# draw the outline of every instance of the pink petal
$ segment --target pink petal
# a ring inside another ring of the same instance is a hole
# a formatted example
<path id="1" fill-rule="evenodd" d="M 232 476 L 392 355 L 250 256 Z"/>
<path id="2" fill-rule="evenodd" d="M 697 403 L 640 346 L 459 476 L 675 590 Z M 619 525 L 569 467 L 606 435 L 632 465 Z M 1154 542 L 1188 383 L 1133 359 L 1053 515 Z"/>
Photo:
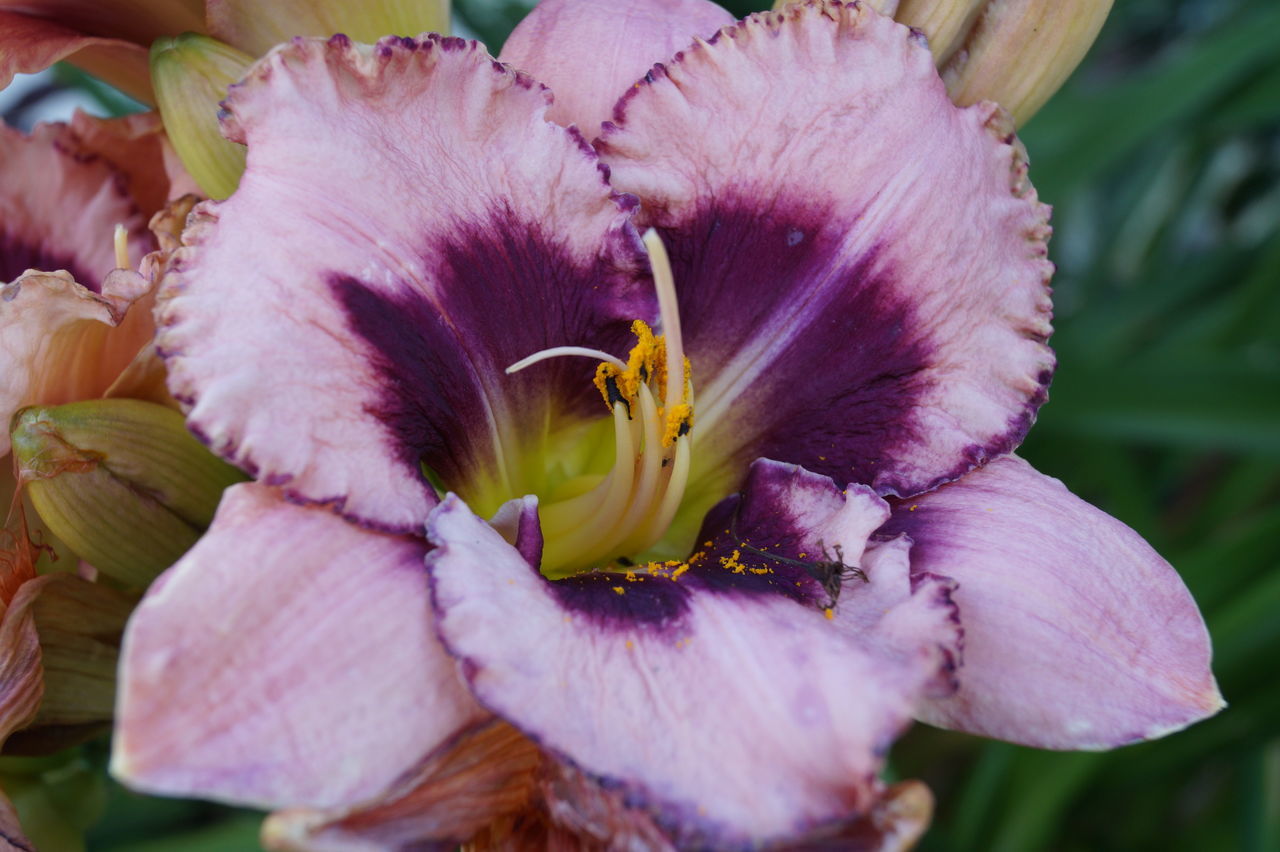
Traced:
<path id="1" fill-rule="evenodd" d="M 548 582 L 512 547 L 454 497 L 446 498 L 429 520 L 433 592 L 442 640 L 459 659 L 477 699 L 621 798 L 627 807 L 655 820 L 677 845 L 741 846 L 793 838 L 864 813 L 875 801 L 881 757 L 955 650 L 956 628 L 946 580 L 909 581 L 903 545 L 866 547 L 866 535 L 888 515 L 883 501 L 864 489 L 842 496 L 828 479 L 769 461 L 755 466 L 729 534 L 678 575 L 594 573 Z M 776 554 L 810 546 L 819 538 L 862 565 L 870 581 L 847 580 L 834 620 L 810 604 L 805 569 L 783 561 L 749 557 L 744 542 L 784 542 Z"/>
<path id="2" fill-rule="evenodd" d="M 899 503 L 884 532 L 908 534 L 913 540 L 912 571 L 941 571 L 959 581 L 956 597 L 965 626 L 965 658 L 956 695 L 927 704 L 920 718 L 931 723 L 1039 747 L 1063 749 L 1106 748 L 1173 732 L 1216 712 L 1224 706 L 1209 667 L 1211 648 L 1203 620 L 1177 573 L 1132 530 L 1069 493 L 1060 482 L 1040 474 L 1019 458 L 1007 456 L 935 492 Z"/>
<path id="3" fill-rule="evenodd" d="M 664 62 L 699 37 L 707 38 L 734 21 L 733 16 L 710 0 L 543 0 L 521 22 L 504 43 L 499 59 L 525 71 L 550 87 L 556 96 L 547 118 L 564 125 L 575 124 L 589 139 L 595 136 L 601 123 L 609 119 L 619 98 L 657 62 Z"/>
<path id="4" fill-rule="evenodd" d="M 101 155 L 101 149 L 86 143 L 73 128 L 60 124 L 38 125 L 29 137 L 7 126 L 0 129 L 0 284 L 11 282 L 28 269 L 51 271 L 65 269 L 92 291 L 100 290 L 102 281 L 116 266 L 113 242 L 115 225 L 120 224 L 128 228 L 131 257 L 134 263 L 155 246 L 146 228 L 147 216 L 130 193 L 130 182 L 124 173 Z"/>
<path id="5" fill-rule="evenodd" d="M 373 801 L 333 811 L 293 810 L 274 813 L 263 826 L 263 843 L 268 848 L 316 852 L 349 850 L 354 848 L 409 849 L 425 843 L 464 842 L 490 823 L 501 822 L 530 808 L 541 754 L 535 745 L 505 722 L 489 717 L 445 743 L 412 770 L 393 789 Z"/>
<path id="6" fill-rule="evenodd" d="M 31 404 L 59 404 L 102 396 L 150 338 L 153 326 L 146 303 L 134 305 L 146 295 L 147 284 L 138 274 L 121 270 L 106 279 L 101 295 L 77 284 L 67 273 L 29 273 L 0 288 L 0 355 L 3 359 L 0 375 L 0 420 L 7 423 L 18 408 Z M 10 445 L 9 430 L 0 431 L 0 457 L 8 453 Z"/>
<path id="7" fill-rule="evenodd" d="M 229 489 L 207 536 L 152 586 L 129 624 L 123 647 L 113 771 L 122 781 L 147 792 L 212 798 L 260 807 L 298 806 L 324 808 L 351 805 L 381 794 L 441 742 L 481 715 L 434 636 L 421 541 L 365 532 L 322 510 L 292 506 L 261 485 L 247 484 Z"/>
<path id="8" fill-rule="evenodd" d="M 186 193 L 191 185 L 184 171 L 173 175 L 165 169 L 173 155 L 158 113 L 153 111 L 109 119 L 98 118 L 77 110 L 69 124 L 82 156 L 100 156 L 123 175 L 127 194 L 135 203 L 146 221 L 163 208 L 169 199 Z"/>
<path id="9" fill-rule="evenodd" d="M 146 103 L 154 101 L 150 84 L 148 52 L 144 46 L 116 39 L 91 36 L 61 24 L 28 15 L 0 10 L 0 88 L 7 86 L 15 73 L 34 73 L 66 59 Z"/>
<path id="10" fill-rule="evenodd" d="M 880 494 L 914 494 L 956 477 L 1017 445 L 1034 419 L 1055 361 L 1049 348 L 1047 212 L 1026 180 L 1026 163 L 1006 121 L 989 105 L 960 110 L 952 105 L 919 36 L 862 6 L 810 2 L 747 20 L 656 70 L 619 103 L 615 128 L 607 125 L 596 145 L 618 188 L 640 196 L 644 217 L 659 228 L 671 253 L 698 404 L 694 479 L 727 481 L 760 455 L 795 462 L 843 483 L 870 482 Z"/>
<path id="11" fill-rule="evenodd" d="M 544 120 L 547 92 L 527 78 L 499 65 L 474 43 L 433 37 L 383 40 L 370 54 L 338 36 L 327 42 L 300 40 L 270 55 L 229 96 L 226 131 L 249 146 L 248 168 L 235 195 L 224 203 L 203 205 L 164 287 L 159 345 L 168 359 L 174 396 L 191 405 L 190 423 L 217 451 L 302 500 L 334 502 L 348 515 L 382 528 L 416 532 L 437 497 L 421 471 L 424 463 L 454 488 L 490 496 L 491 512 L 512 493 L 526 493 L 515 460 L 541 441 L 550 421 L 601 416 L 601 399 L 591 383 L 594 365 L 584 359 L 558 359 L 509 377 L 504 367 L 549 346 L 575 344 L 626 352 L 630 319 L 652 316 L 652 297 L 640 281 L 642 255 L 624 203 L 612 195 L 589 148 L 575 135 Z"/>

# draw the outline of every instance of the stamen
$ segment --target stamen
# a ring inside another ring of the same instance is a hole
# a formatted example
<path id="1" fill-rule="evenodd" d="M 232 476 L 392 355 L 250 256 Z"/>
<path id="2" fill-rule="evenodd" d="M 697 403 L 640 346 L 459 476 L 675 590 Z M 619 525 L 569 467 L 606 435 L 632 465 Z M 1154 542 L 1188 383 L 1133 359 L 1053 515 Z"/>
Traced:
<path id="1" fill-rule="evenodd" d="M 505 373 L 513 374 L 542 361 L 557 357 L 568 356 L 580 356 L 609 363 L 624 371 L 627 366 L 625 362 L 610 354 L 596 349 L 578 346 L 559 346 L 539 351 L 524 358 L 505 368 Z"/>
<path id="2" fill-rule="evenodd" d="M 651 228 L 643 235 L 643 241 L 648 251 L 659 307 L 666 352 L 667 373 L 664 394 L 664 407 L 670 409 L 682 401 L 686 385 L 683 366 L 684 360 L 681 329 L 674 280 L 665 246 L 655 229 Z"/>
<path id="3" fill-rule="evenodd" d="M 691 465 L 691 431 L 693 420 L 693 396 L 690 365 L 684 355 L 677 300 L 668 256 L 657 231 L 649 230 L 643 238 L 650 257 L 663 334 L 657 337 L 644 320 L 634 320 L 631 329 L 637 340 L 625 361 L 599 350 L 578 346 L 558 346 L 535 353 L 506 368 L 509 375 L 548 358 L 567 356 L 591 357 L 599 362 L 593 381 L 614 417 L 615 449 L 613 468 L 586 492 L 559 501 L 543 503 L 539 511 L 545 543 L 541 568 L 550 577 L 564 576 L 649 550 L 665 535 L 683 498 Z"/>
<path id="4" fill-rule="evenodd" d="M 130 262 L 128 250 L 128 232 L 124 225 L 117 223 L 114 228 L 113 240 L 116 268 L 121 269 L 132 269 Z"/>

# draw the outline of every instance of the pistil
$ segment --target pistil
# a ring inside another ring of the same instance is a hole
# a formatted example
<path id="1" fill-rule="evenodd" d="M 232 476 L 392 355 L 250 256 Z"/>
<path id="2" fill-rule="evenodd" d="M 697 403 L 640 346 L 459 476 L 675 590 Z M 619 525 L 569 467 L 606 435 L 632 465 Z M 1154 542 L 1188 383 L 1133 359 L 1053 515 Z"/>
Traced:
<path id="1" fill-rule="evenodd" d="M 625 361 L 598 350 L 572 346 L 555 347 L 530 355 L 506 369 L 511 374 L 548 358 L 567 356 L 593 357 L 600 361 L 595 382 L 612 414 L 615 436 L 615 465 L 591 491 L 539 507 L 544 543 L 542 570 L 550 577 L 564 576 L 636 555 L 653 546 L 667 530 L 683 497 L 690 466 L 693 407 L 689 365 L 684 356 L 673 276 L 665 248 L 655 230 L 644 234 L 658 299 L 663 335 L 655 337 L 645 322 L 636 319 L 632 327 L 638 341 Z"/>

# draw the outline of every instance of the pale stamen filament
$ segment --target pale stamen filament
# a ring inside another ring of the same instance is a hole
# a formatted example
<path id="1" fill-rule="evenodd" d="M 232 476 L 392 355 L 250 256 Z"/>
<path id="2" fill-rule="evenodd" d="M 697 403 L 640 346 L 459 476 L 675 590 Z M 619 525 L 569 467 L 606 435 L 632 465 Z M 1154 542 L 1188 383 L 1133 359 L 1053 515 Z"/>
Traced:
<path id="1" fill-rule="evenodd" d="M 131 269 L 128 247 L 128 232 L 123 224 L 116 224 L 114 229 L 113 238 L 113 243 L 116 268 L 121 269 Z"/>
<path id="2" fill-rule="evenodd" d="M 554 566 L 563 564 L 576 554 L 586 551 L 601 536 L 596 520 L 616 517 L 622 513 L 633 489 L 636 464 L 628 462 L 637 456 L 636 430 L 630 421 L 624 403 L 614 405 L 615 458 L 619 460 L 601 484 L 578 497 L 549 504 L 539 509 L 544 532 L 544 563 Z M 554 535 L 549 532 L 553 530 L 559 532 Z"/>
<path id="3" fill-rule="evenodd" d="M 651 228 L 643 235 L 643 241 L 650 256 L 653 276 L 658 302 L 666 352 L 667 380 L 664 392 L 664 406 L 669 410 L 682 401 L 685 385 L 683 369 L 684 357 L 678 305 L 673 276 L 665 246 L 655 229 Z"/>
<path id="4" fill-rule="evenodd" d="M 544 541 L 543 570 L 550 576 L 563 576 L 644 551 L 659 541 L 670 525 L 681 502 L 689 474 L 692 389 L 688 381 L 674 283 L 665 249 L 657 233 L 651 229 L 643 238 L 650 257 L 663 333 L 657 340 L 642 321 L 632 324 L 638 340 L 628 363 L 603 351 L 579 346 L 560 346 L 537 352 L 505 368 L 510 375 L 549 358 L 569 356 L 590 357 L 600 362 L 595 383 L 612 409 L 615 435 L 614 466 L 588 491 L 562 500 L 544 502 L 539 509 Z M 656 387 L 662 375 L 666 376 L 662 387 Z"/>
<path id="5" fill-rule="evenodd" d="M 570 356 L 580 356 L 609 363 L 621 369 L 626 369 L 626 363 L 608 353 L 593 348 L 574 346 L 560 346 L 539 351 L 505 368 L 505 373 L 513 374 L 542 361 L 557 357 Z"/>

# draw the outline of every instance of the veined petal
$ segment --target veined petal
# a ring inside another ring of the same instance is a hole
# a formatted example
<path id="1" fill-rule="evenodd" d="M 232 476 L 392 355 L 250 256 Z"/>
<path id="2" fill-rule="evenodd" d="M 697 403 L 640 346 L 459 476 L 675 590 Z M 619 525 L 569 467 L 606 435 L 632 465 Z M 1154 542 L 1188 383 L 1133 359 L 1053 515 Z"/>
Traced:
<path id="1" fill-rule="evenodd" d="M 191 405 L 190 424 L 218 453 L 302 499 L 337 503 L 350 516 L 382 528 L 417 532 L 436 495 L 420 469 L 424 463 L 449 485 L 473 496 L 487 484 L 504 496 L 526 492 L 517 460 L 544 436 L 550 420 L 600 412 L 590 361 L 558 359 L 509 377 L 504 367 L 549 346 L 575 344 L 624 353 L 631 319 L 653 316 L 652 296 L 642 282 L 643 254 L 623 201 L 612 196 L 591 150 L 578 136 L 544 120 L 548 93 L 528 78 L 495 62 L 476 44 L 431 36 L 422 40 L 390 39 L 363 49 L 344 39 L 296 41 L 265 58 L 227 100 L 227 134 L 249 145 L 248 168 L 234 197 L 198 208 L 161 295 L 159 347 L 167 358 L 174 397 Z"/>
<path id="2" fill-rule="evenodd" d="M 10 737 L 4 747 L 7 754 L 46 755 L 85 742 L 109 729 L 113 712 L 117 658 L 121 632 L 136 600 L 110 587 L 66 571 L 44 575 L 23 588 L 36 594 L 30 608 L 39 641 L 40 677 L 43 687 L 39 707 L 30 723 Z"/>
<path id="3" fill-rule="evenodd" d="M 49 273 L 31 272 L 0 288 L 0 355 L 4 363 L 0 375 L 0 421 L 6 425 L 0 434 L 0 457 L 8 453 L 10 446 L 9 422 L 16 409 L 33 402 L 53 405 L 102 396 L 152 335 L 153 325 L 146 301 L 147 284 L 138 274 L 122 270 L 106 278 L 101 295 L 81 286 L 65 272 Z"/>
<path id="4" fill-rule="evenodd" d="M 754 465 L 745 494 L 724 504 L 734 520 L 713 516 L 706 526 L 723 532 L 681 568 L 655 573 L 653 565 L 627 573 L 595 573 L 549 582 L 519 552 L 451 495 L 431 514 L 427 532 L 437 547 L 428 557 L 440 636 L 461 664 L 477 699 L 618 797 L 631 816 L 608 827 L 645 840 L 644 819 L 653 819 L 675 845 L 734 847 L 793 839 L 864 813 L 874 803 L 882 755 L 956 649 L 955 613 L 946 580 L 910 583 L 902 545 L 867 547 L 866 535 L 889 513 L 883 502 L 864 488 L 843 496 L 828 479 L 777 462 Z M 862 567 L 868 580 L 849 579 L 834 613 L 811 606 L 812 579 L 796 557 L 820 540 Z M 779 550 L 749 552 L 747 541 Z M 525 514 L 536 512 L 532 498 L 525 498 Z"/>
<path id="5" fill-rule="evenodd" d="M 77 110 L 69 124 L 83 157 L 97 155 L 103 158 L 123 176 L 126 193 L 134 201 L 143 217 L 148 220 L 163 209 L 169 200 L 189 191 L 190 179 L 184 172 L 169 170 L 169 160 L 174 156 L 159 115 L 153 111 L 107 119 L 99 118 Z"/>
<path id="6" fill-rule="evenodd" d="M 371 43 L 389 35 L 410 36 L 426 32 L 449 32 L 449 0 L 363 0 L 355 4 L 347 0 L 273 0 L 269 4 L 251 0 L 206 0 L 207 14 L 212 34 L 240 49 L 259 56 L 273 46 L 297 36 L 330 36 L 341 32 L 356 41 Z"/>
<path id="7" fill-rule="evenodd" d="M 655 63 L 665 61 L 699 37 L 707 38 L 734 21 L 733 15 L 709 0 L 543 0 L 528 13 L 507 39 L 498 58 L 529 73 L 550 87 L 556 97 L 547 118 L 564 125 L 574 124 L 589 138 L 595 137 L 602 122 L 610 118 L 619 97 Z"/>
<path id="8" fill-rule="evenodd" d="M 22 530 L 16 535 L 8 530 L 0 530 L 0 746 L 16 730 L 29 723 L 36 715 L 43 693 L 40 645 L 31 606 L 48 579 L 35 577 L 34 563 L 37 555 Z"/>
<path id="9" fill-rule="evenodd" d="M 926 722 L 1039 747 L 1064 749 L 1107 748 L 1169 733 L 1215 713 L 1224 706 L 1209 667 L 1211 649 L 1203 620 L 1177 573 L 1132 530 L 1071 494 L 1057 481 L 1038 473 L 1020 458 L 1006 457 L 932 493 L 898 503 L 884 533 L 907 533 L 914 541 L 912 571 L 944 571 L 960 583 L 955 597 L 965 620 L 965 658 L 957 694 L 928 704 L 919 717 Z"/>
<path id="10" fill-rule="evenodd" d="M 152 586 L 128 625 L 123 649 L 112 772 L 139 790 L 172 795 L 201 796 L 260 807 L 298 806 L 324 808 L 352 805 L 379 795 L 439 744 L 481 715 L 434 636 L 421 541 L 364 531 L 323 510 L 291 506 L 263 485 L 245 484 L 228 490 L 210 532 L 180 561 Z"/>
<path id="11" fill-rule="evenodd" d="M 13 12 L 0 11 L 0 43 L 5 47 L 0 53 L 0 88 L 7 86 L 15 73 L 34 73 L 63 60 L 69 61 L 100 77 L 130 95 L 146 103 L 153 103 L 148 70 L 148 51 L 142 46 L 118 39 L 91 36 L 52 21 Z"/>
<path id="12" fill-rule="evenodd" d="M 1025 180 L 1026 165 L 1010 129 L 991 105 L 961 110 L 951 104 L 924 45 L 909 30 L 863 6 L 810 2 L 746 20 L 653 72 L 619 104 L 616 121 L 595 143 L 617 186 L 641 197 L 643 217 L 660 229 L 671 256 L 699 404 L 692 482 L 714 483 L 722 494 L 749 459 L 762 456 L 793 461 L 843 482 L 870 482 L 880 494 L 913 494 L 950 480 L 1017 445 L 1033 420 L 1051 374 L 1046 209 Z"/>
<path id="13" fill-rule="evenodd" d="M 289 810 L 273 814 L 263 826 L 263 844 L 267 849 L 313 852 L 345 852 L 352 849 L 411 849 L 425 843 L 465 842 L 490 823 L 502 821 L 530 808 L 542 755 L 536 745 L 506 723 L 491 716 L 465 730 L 430 754 L 391 791 L 360 806 L 329 811 Z"/>
<path id="14" fill-rule="evenodd" d="M 104 278 L 116 267 L 113 238 L 117 223 L 128 229 L 130 254 L 135 262 L 155 246 L 146 227 L 146 216 L 130 193 L 131 182 L 125 174 L 83 141 L 74 129 L 62 124 L 41 124 L 29 136 L 6 126 L 0 128 L 0 249 L 0 285 L 16 280 L 27 269 L 46 271 L 64 269 L 91 290 L 99 291 Z"/>

